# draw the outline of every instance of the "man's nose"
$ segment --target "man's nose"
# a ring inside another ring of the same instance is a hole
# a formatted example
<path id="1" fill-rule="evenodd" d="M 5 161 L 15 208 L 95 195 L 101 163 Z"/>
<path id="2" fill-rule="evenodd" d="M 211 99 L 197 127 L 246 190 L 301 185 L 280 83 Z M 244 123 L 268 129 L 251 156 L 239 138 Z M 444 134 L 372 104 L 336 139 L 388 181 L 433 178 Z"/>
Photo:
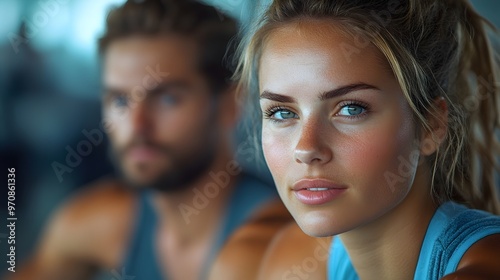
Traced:
<path id="1" fill-rule="evenodd" d="M 136 102 L 130 105 L 130 120 L 133 133 L 144 133 L 151 129 L 151 111 L 148 105 L 148 103 L 143 100 L 143 101 Z"/>

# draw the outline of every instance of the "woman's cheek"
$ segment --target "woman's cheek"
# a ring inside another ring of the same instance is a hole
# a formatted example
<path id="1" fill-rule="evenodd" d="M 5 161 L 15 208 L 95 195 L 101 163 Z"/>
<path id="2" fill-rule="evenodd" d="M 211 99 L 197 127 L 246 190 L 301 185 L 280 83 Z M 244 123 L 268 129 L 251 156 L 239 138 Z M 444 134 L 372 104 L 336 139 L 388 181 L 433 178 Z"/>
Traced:
<path id="1" fill-rule="evenodd" d="M 398 122 L 388 123 L 384 126 L 365 130 L 353 136 L 351 141 L 347 141 L 341 161 L 345 162 L 344 170 L 352 175 L 348 176 L 354 180 L 354 185 L 364 195 L 366 200 L 379 201 L 385 204 L 389 200 L 391 201 L 400 200 L 408 193 L 417 167 L 410 164 L 409 170 L 404 170 L 406 174 L 401 174 L 403 160 L 410 160 L 410 155 L 413 150 L 413 145 L 414 137 L 412 132 L 406 128 L 403 124 Z M 398 179 L 396 183 L 394 177 Z"/>
<path id="2" fill-rule="evenodd" d="M 287 137 L 282 136 L 278 133 L 270 129 L 266 129 L 265 124 L 262 133 L 262 138 L 263 152 L 266 162 L 275 181 L 277 189 L 281 192 L 284 187 L 284 181 L 285 183 L 287 169 L 290 167 L 289 160 L 293 156 L 290 151 L 289 143 Z"/>

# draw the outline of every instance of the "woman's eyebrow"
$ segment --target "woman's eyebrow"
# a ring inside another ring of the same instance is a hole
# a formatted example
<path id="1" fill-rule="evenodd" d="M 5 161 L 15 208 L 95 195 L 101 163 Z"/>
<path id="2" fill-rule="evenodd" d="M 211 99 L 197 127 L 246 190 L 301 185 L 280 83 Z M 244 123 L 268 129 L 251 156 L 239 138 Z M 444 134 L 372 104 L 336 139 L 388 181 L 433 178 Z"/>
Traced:
<path id="1" fill-rule="evenodd" d="M 375 86 L 369 84 L 363 83 L 353 83 L 355 84 L 350 84 L 322 93 L 319 98 L 321 101 L 341 96 L 351 92 L 361 90 L 370 89 L 381 90 Z"/>
<path id="2" fill-rule="evenodd" d="M 357 83 L 353 84 L 349 84 L 323 93 L 318 97 L 321 101 L 341 96 L 349 93 L 355 91 L 363 90 L 367 89 L 371 89 L 380 90 L 375 86 L 364 83 Z M 260 95 L 260 99 L 267 99 L 278 102 L 285 103 L 295 103 L 296 99 L 292 97 L 285 95 L 275 93 L 265 90 Z"/>
<path id="3" fill-rule="evenodd" d="M 275 93 L 274 93 L 267 91 L 263 91 L 260 96 L 260 99 L 267 99 L 278 102 L 285 103 L 295 103 L 296 101 L 296 99 L 292 97 Z"/>

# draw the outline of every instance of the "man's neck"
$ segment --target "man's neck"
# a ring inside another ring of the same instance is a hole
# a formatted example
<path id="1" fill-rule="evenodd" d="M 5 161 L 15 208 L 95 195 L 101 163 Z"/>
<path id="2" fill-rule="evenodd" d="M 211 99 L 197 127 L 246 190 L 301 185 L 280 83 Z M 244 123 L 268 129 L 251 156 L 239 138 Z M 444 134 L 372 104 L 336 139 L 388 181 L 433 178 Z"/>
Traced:
<path id="1" fill-rule="evenodd" d="M 234 162 L 230 156 L 220 156 L 210 167 L 204 174 L 190 185 L 186 187 L 185 191 L 172 194 L 158 193 L 154 196 L 154 203 L 158 218 L 160 228 L 167 232 L 170 237 L 177 240 L 178 244 L 184 244 L 188 246 L 194 243 L 203 242 L 203 239 L 213 236 L 223 218 L 229 198 L 233 190 L 238 174 L 226 170 L 227 164 Z"/>
<path id="2" fill-rule="evenodd" d="M 360 279 L 413 279 L 422 243 L 429 223 L 437 207 L 430 194 L 430 189 L 426 186 L 429 182 L 418 181 L 418 174 L 411 191 L 402 202 L 383 216 L 370 224 L 340 235 Z"/>

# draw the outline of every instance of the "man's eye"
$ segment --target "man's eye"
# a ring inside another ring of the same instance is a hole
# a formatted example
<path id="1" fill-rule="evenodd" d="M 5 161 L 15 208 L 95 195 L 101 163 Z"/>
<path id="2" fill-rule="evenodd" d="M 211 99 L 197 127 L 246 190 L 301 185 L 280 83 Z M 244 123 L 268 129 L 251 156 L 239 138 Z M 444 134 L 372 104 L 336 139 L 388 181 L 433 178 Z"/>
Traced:
<path id="1" fill-rule="evenodd" d="M 351 105 L 346 105 L 342 107 L 339 113 L 339 115 L 344 116 L 357 116 L 363 114 L 366 110 L 367 109 L 362 106 L 353 104 L 349 104 Z"/>
<path id="2" fill-rule="evenodd" d="M 125 96 L 122 95 L 118 96 L 114 96 L 111 101 L 112 105 L 116 106 L 117 107 L 124 107 L 128 106 L 128 98 Z"/>
<path id="3" fill-rule="evenodd" d="M 166 105 L 175 105 L 179 102 L 179 98 L 171 94 L 161 94 L 160 97 L 159 101 L 163 104 Z"/>

